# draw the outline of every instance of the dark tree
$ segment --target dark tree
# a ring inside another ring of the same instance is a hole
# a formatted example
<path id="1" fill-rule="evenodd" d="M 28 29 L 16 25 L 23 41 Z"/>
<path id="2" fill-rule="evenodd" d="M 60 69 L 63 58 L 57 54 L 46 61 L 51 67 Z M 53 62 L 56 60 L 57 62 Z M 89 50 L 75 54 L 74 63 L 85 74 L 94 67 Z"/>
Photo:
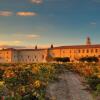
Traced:
<path id="1" fill-rule="evenodd" d="M 98 58 L 93 56 L 94 57 L 83 57 L 78 60 L 82 62 L 88 61 L 86 62 L 98 62 L 100 60 Z"/>
<path id="2" fill-rule="evenodd" d="M 62 62 L 70 62 L 70 58 L 68 57 L 57 57 L 53 59 L 55 60 L 53 61 Z"/>

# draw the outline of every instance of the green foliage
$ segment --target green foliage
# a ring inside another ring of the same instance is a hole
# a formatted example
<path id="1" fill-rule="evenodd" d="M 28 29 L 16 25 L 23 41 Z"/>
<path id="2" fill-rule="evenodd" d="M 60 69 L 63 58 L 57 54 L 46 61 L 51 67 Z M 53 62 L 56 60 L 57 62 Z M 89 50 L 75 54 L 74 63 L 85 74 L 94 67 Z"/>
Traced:
<path id="1" fill-rule="evenodd" d="M 90 76 L 92 77 L 88 77 L 87 80 L 88 83 L 91 88 L 91 89 L 96 90 L 96 87 L 99 83 L 100 85 L 100 79 L 96 76 Z"/>
<path id="2" fill-rule="evenodd" d="M 99 95 L 100 93 L 100 82 L 96 87 L 96 91 Z"/>
<path id="3" fill-rule="evenodd" d="M 2 80 L 2 76 L 4 72 L 5 71 L 0 69 L 0 80 Z"/>
<path id="4" fill-rule="evenodd" d="M 79 61 L 83 62 L 87 61 L 88 62 L 98 62 L 100 60 L 96 57 L 82 57 L 84 58 L 80 58 Z"/>
<path id="5" fill-rule="evenodd" d="M 70 58 L 68 57 L 57 57 L 53 59 L 55 60 L 53 61 L 62 62 L 70 62 Z"/>
<path id="6" fill-rule="evenodd" d="M 45 97 L 46 87 L 47 86 L 49 82 L 53 81 L 55 76 L 56 76 L 56 72 L 59 66 L 58 66 L 55 64 L 45 64 L 47 63 L 43 64 L 44 63 L 40 64 L 35 63 L 33 64 L 7 64 L 8 67 L 4 67 L 6 66 L 4 63 L 3 67 L 4 71 L 2 70 L 0 70 L 1 78 L 2 76 L 2 81 L 4 81 L 4 88 L 0 88 L 0 99 L 2 96 L 6 97 L 6 100 L 44 100 Z M 37 84 L 40 87 L 36 88 Z M 35 83 L 39 81 L 39 83 L 35 84 Z M 32 94 L 36 93 L 35 94 L 35 95 Z"/>

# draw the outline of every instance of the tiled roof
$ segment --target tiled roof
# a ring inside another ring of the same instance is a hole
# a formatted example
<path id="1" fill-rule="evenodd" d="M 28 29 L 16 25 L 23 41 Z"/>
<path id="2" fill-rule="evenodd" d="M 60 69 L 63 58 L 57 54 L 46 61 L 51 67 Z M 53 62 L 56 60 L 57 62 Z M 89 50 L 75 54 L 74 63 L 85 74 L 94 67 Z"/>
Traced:
<path id="1" fill-rule="evenodd" d="M 100 44 L 97 44 L 93 45 L 77 45 L 67 46 L 63 46 L 55 47 L 52 49 L 81 49 L 85 48 L 83 49 L 88 48 L 100 48 Z"/>
<path id="2" fill-rule="evenodd" d="M 45 50 L 47 49 L 15 49 L 18 51 L 36 51 Z"/>
<path id="3" fill-rule="evenodd" d="M 12 50 L 12 51 L 17 49 L 11 48 L 4 48 L 0 50 L 1 51 L 5 51 Z"/>
<path id="4" fill-rule="evenodd" d="M 100 44 L 97 44 L 93 45 L 78 45 L 66 46 L 62 46 L 50 48 L 38 49 L 19 49 L 9 48 L 0 50 L 1 51 L 13 50 L 20 51 L 38 51 L 50 49 L 79 49 L 92 48 L 100 48 Z"/>

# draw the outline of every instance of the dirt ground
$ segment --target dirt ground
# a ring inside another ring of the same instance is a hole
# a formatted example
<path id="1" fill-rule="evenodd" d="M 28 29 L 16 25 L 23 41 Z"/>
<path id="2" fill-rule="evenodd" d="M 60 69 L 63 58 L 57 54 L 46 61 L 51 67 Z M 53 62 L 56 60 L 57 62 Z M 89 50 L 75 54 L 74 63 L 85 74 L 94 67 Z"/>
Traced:
<path id="1" fill-rule="evenodd" d="M 46 100 L 94 100 L 92 96 L 88 90 L 86 89 L 86 85 L 83 84 L 85 80 L 83 78 L 76 74 L 72 72 L 67 71 L 67 72 L 62 73 L 64 74 L 59 75 L 59 81 L 58 81 L 54 83 L 50 83 L 48 87 L 47 88 L 47 94 L 46 94 L 49 99 Z"/>

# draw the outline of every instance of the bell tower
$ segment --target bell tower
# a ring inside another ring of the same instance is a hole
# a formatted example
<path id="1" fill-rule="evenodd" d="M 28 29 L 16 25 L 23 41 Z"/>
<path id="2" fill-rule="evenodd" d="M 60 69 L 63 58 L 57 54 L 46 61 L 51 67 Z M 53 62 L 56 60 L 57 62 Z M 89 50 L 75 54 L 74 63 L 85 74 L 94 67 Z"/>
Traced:
<path id="1" fill-rule="evenodd" d="M 87 37 L 86 40 L 86 45 L 91 45 L 91 41 L 90 37 Z"/>

